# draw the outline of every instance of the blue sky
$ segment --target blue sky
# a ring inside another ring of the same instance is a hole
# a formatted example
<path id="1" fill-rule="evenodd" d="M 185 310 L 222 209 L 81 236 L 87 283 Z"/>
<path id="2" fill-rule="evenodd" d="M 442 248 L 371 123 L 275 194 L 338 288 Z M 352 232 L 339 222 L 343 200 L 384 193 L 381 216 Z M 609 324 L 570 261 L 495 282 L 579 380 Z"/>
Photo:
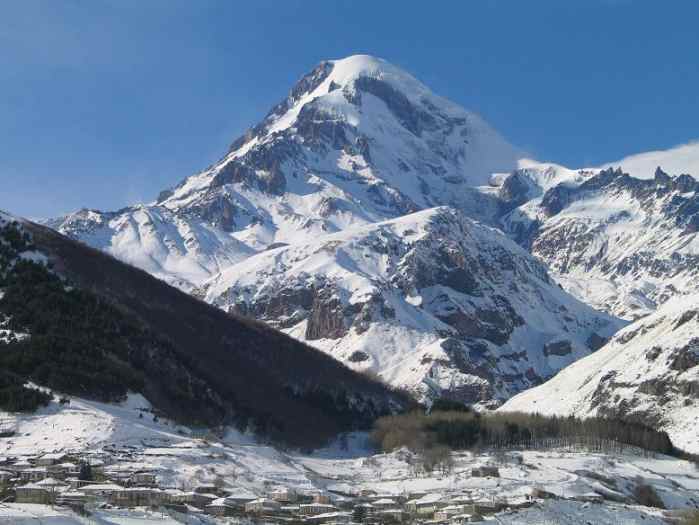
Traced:
<path id="1" fill-rule="evenodd" d="M 321 60 L 365 52 L 387 59 L 412 73 L 435 91 L 479 113 L 512 142 L 539 159 L 559 162 L 573 167 L 598 164 L 644 150 L 665 148 L 699 138 L 699 2 L 612 0 L 460 1 L 220 0 L 84 0 L 7 1 L 0 4 L 0 208 L 30 217 L 48 217 L 85 206 L 109 210 L 154 198 L 158 192 L 218 159 L 236 136 L 258 121 L 301 76 Z"/>

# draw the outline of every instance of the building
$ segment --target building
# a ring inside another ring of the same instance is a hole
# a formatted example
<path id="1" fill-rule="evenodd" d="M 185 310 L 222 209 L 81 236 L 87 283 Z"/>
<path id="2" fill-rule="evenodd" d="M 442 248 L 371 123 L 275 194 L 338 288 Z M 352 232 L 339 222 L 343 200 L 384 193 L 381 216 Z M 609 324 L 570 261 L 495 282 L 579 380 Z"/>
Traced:
<path id="1" fill-rule="evenodd" d="M 15 501 L 18 503 L 25 503 L 42 504 L 46 505 L 55 502 L 51 498 L 51 493 L 46 488 L 39 486 L 35 483 L 31 483 L 15 488 Z"/>
<path id="2" fill-rule="evenodd" d="M 48 466 L 60 463 L 64 461 L 66 457 L 66 455 L 62 453 L 53 453 L 49 454 L 45 454 L 36 460 L 36 466 Z"/>
<path id="3" fill-rule="evenodd" d="M 286 487 L 279 487 L 270 493 L 270 498 L 283 504 L 286 503 L 295 503 L 298 499 L 298 494 L 294 489 Z"/>
<path id="4" fill-rule="evenodd" d="M 350 523 L 352 519 L 352 514 L 348 512 L 331 512 L 329 513 L 319 514 L 307 517 L 306 522 L 313 524 L 342 523 Z"/>
<path id="5" fill-rule="evenodd" d="M 61 505 L 69 506 L 73 507 L 82 506 L 87 502 L 87 496 L 83 492 L 77 491 L 72 491 L 68 490 L 70 491 L 62 492 L 56 496 L 56 504 Z"/>
<path id="6" fill-rule="evenodd" d="M 449 504 L 452 505 L 466 505 L 474 503 L 474 497 L 469 494 L 461 494 L 451 498 Z"/>
<path id="7" fill-rule="evenodd" d="M 117 490 L 113 490 L 109 498 L 111 504 L 121 507 L 157 506 L 165 502 L 166 498 L 162 491 L 156 488 L 144 487 L 130 487 Z"/>
<path id="8" fill-rule="evenodd" d="M 206 506 L 205 509 L 207 513 L 212 515 L 221 517 L 234 515 L 238 509 L 235 508 L 227 504 L 225 498 L 218 498 Z"/>
<path id="9" fill-rule="evenodd" d="M 66 488 L 65 484 L 52 478 L 47 478 L 42 481 L 21 486 L 15 489 L 15 499 L 17 503 L 27 503 L 50 504 L 55 503 L 58 495 L 62 491 Z"/>
<path id="10" fill-rule="evenodd" d="M 150 472 L 136 472 L 131 475 L 128 480 L 128 485 L 136 487 L 157 487 L 157 478 L 155 474 Z"/>
<path id="11" fill-rule="evenodd" d="M 464 506 L 465 512 L 474 515 L 478 515 L 482 516 L 496 513 L 504 509 L 505 505 L 500 502 L 493 501 L 487 500 L 481 500 L 475 502 L 470 505 Z"/>
<path id="12" fill-rule="evenodd" d="M 416 500 L 408 501 L 405 506 L 407 511 L 412 514 L 422 516 L 428 516 L 434 514 L 440 507 L 445 506 L 443 503 L 443 496 L 440 494 L 428 494 L 428 495 Z"/>
<path id="13" fill-rule="evenodd" d="M 308 504 L 303 504 L 299 505 L 299 511 L 300 515 L 307 516 L 311 516 L 321 514 L 325 514 L 335 512 L 337 511 L 337 508 L 333 505 L 321 503 L 312 503 Z"/>
<path id="14" fill-rule="evenodd" d="M 407 519 L 407 515 L 402 509 L 393 509 L 387 509 L 381 510 L 371 515 L 376 518 L 381 522 L 394 522 L 398 523 L 402 522 Z"/>
<path id="15" fill-rule="evenodd" d="M 79 475 L 79 468 L 73 463 L 67 462 L 49 465 L 46 468 L 47 473 L 52 477 L 58 479 L 65 479 L 70 476 Z"/>
<path id="16" fill-rule="evenodd" d="M 471 471 L 471 477 L 500 477 L 499 470 L 497 467 L 489 466 L 480 466 L 482 467 L 473 468 Z"/>
<path id="17" fill-rule="evenodd" d="M 388 498 L 384 498 L 376 500 L 372 503 L 374 507 L 378 510 L 383 510 L 396 508 L 398 505 L 396 501 L 392 499 Z"/>
<path id="18" fill-rule="evenodd" d="M 27 482 L 37 482 L 47 478 L 48 476 L 48 472 L 46 467 L 32 467 L 30 468 L 26 468 L 18 471 L 18 476 L 22 481 Z"/>
<path id="19" fill-rule="evenodd" d="M 466 510 L 466 505 L 450 505 L 440 509 L 436 511 L 434 516 L 435 520 L 444 521 L 448 521 L 454 516 L 464 514 Z"/>
<path id="20" fill-rule="evenodd" d="M 244 508 L 245 512 L 253 514 L 263 514 L 274 513 L 279 512 L 281 508 L 281 504 L 277 501 L 267 498 L 259 498 L 247 503 Z"/>
<path id="21" fill-rule="evenodd" d="M 110 497 L 112 493 L 116 491 L 120 491 L 124 488 L 119 485 L 112 483 L 103 483 L 99 484 L 95 483 L 93 483 L 82 486 L 80 490 L 88 496 L 93 497 Z"/>
<path id="22" fill-rule="evenodd" d="M 311 493 L 312 503 L 325 504 L 327 505 L 332 503 L 332 498 L 330 494 L 325 492 L 319 491 L 315 491 Z"/>
<path id="23" fill-rule="evenodd" d="M 0 486 L 8 484 L 15 476 L 14 473 L 8 471 L 4 471 L 0 470 Z"/>
<path id="24" fill-rule="evenodd" d="M 244 510 L 246 504 L 257 499 L 257 496 L 251 493 L 244 490 L 235 490 L 225 497 L 226 503 L 229 506 L 231 506 L 239 510 Z"/>

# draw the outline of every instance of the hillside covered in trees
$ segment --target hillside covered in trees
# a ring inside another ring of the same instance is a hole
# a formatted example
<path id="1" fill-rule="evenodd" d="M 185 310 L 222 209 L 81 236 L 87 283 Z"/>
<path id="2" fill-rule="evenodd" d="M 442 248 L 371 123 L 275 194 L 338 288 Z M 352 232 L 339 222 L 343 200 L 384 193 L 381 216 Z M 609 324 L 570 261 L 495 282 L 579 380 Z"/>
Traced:
<path id="1" fill-rule="evenodd" d="M 23 385 L 30 382 L 67 394 L 105 401 L 122 401 L 129 391 L 140 392 L 162 413 L 184 424 L 208 426 L 231 424 L 291 445 L 316 446 L 340 431 L 369 426 L 377 416 L 410 406 L 412 400 L 346 368 L 329 357 L 257 322 L 229 315 L 171 287 L 149 275 L 43 227 L 27 222 L 18 223 L 0 214 L 0 320 L 7 336 L 0 339 L 0 410 L 32 410 L 48 400 L 46 396 Z"/>

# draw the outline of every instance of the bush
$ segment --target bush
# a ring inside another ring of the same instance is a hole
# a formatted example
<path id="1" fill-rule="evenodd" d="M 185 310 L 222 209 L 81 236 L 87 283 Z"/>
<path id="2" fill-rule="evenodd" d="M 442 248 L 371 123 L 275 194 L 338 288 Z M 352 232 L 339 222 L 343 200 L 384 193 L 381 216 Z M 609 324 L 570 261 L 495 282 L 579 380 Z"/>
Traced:
<path id="1" fill-rule="evenodd" d="M 665 506 L 662 500 L 652 486 L 647 484 L 641 483 L 634 488 L 633 496 L 637 503 L 644 506 L 665 509 Z"/>

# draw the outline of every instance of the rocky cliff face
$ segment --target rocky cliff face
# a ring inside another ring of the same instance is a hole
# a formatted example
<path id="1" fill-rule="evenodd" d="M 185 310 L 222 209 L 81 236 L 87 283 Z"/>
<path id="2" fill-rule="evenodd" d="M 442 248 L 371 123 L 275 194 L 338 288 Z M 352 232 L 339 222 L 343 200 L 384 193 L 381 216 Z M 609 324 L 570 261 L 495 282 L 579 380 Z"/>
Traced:
<path id="1" fill-rule="evenodd" d="M 507 213 L 502 221 L 505 227 L 518 241 L 549 266 L 566 289 L 590 304 L 629 319 L 638 318 L 651 312 L 671 297 L 699 289 L 699 182 L 689 175 L 672 176 L 657 168 L 653 178 L 643 179 L 633 177 L 618 169 L 611 168 L 586 174 L 576 180 L 570 179 L 550 187 L 534 198 Z M 512 177 L 523 177 L 518 171 Z"/>
<path id="2" fill-rule="evenodd" d="M 699 421 L 699 295 L 673 298 L 656 312 L 626 327 L 598 352 L 571 365 L 545 384 L 517 396 L 506 403 L 500 410 L 523 411 L 564 415 L 597 415 L 635 420 L 667 431 L 675 444 L 694 452 L 699 452 L 699 438 L 696 431 Z"/>
<path id="3" fill-rule="evenodd" d="M 208 302 L 230 311 L 258 318 L 327 352 L 357 370 L 370 371 L 394 385 L 408 388 L 420 397 L 444 395 L 466 402 L 492 406 L 521 390 L 546 379 L 562 367 L 591 352 L 599 341 L 611 335 L 620 326 L 611 318 L 594 311 L 570 297 L 551 280 L 543 266 L 499 232 L 464 217 L 461 213 L 449 208 L 437 208 L 262 253 L 228 269 L 206 283 L 201 292 Z"/>

